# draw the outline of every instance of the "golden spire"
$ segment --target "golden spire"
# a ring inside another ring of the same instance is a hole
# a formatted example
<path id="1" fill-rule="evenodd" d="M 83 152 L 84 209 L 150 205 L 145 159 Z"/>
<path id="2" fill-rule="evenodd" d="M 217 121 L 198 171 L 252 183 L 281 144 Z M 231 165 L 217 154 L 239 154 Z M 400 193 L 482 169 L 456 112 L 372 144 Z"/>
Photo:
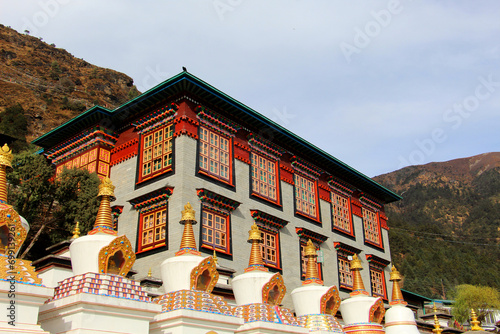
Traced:
<path id="1" fill-rule="evenodd" d="M 264 263 L 262 257 L 262 252 L 259 244 L 262 242 L 261 232 L 255 222 L 254 222 L 249 232 L 249 237 L 248 242 L 252 244 L 251 247 L 251 251 L 248 268 L 244 270 L 246 271 L 257 270 L 266 271 L 268 269 L 264 267 Z"/>
<path id="2" fill-rule="evenodd" d="M 400 282 L 402 278 L 399 272 L 395 267 L 396 266 L 392 266 L 391 274 L 390 275 L 390 279 L 393 283 L 392 300 L 389 305 L 396 305 L 398 304 L 407 305 L 403 298 L 399 283 Z"/>
<path id="3" fill-rule="evenodd" d="M 147 276 L 149 278 L 153 277 L 152 276 L 152 270 L 150 266 Z"/>
<path id="4" fill-rule="evenodd" d="M 360 272 L 363 268 L 361 262 L 356 253 L 355 255 L 354 253 L 353 258 L 350 262 L 350 269 L 352 274 L 353 280 L 353 290 L 350 295 L 352 296 L 352 297 L 360 294 L 367 295 L 369 294 L 365 290 L 364 284 Z"/>
<path id="5" fill-rule="evenodd" d="M 216 252 L 216 251 L 214 248 L 212 259 L 213 257 L 214 262 L 217 266 L 218 263 L 218 260 Z"/>
<path id="6" fill-rule="evenodd" d="M 437 307 L 435 302 L 433 302 L 433 313 L 437 313 Z"/>
<path id="7" fill-rule="evenodd" d="M 195 255 L 201 255 L 200 251 L 197 251 L 195 238 L 192 226 L 193 225 L 197 224 L 195 217 L 195 212 L 192 208 L 191 204 L 189 202 L 184 206 L 184 210 L 181 211 L 182 215 L 181 221 L 179 223 L 184 226 L 184 228 L 180 246 L 180 250 L 176 254 L 176 256 L 182 255 L 188 253 Z"/>
<path id="8" fill-rule="evenodd" d="M 480 320 L 479 322 L 475 311 L 473 310 L 475 309 L 471 309 L 471 331 L 484 331 L 484 329 L 480 327 Z"/>
<path id="9" fill-rule="evenodd" d="M 13 166 L 11 165 L 13 158 L 12 152 L 9 148 L 7 144 L 0 148 L 0 202 L 7 203 L 7 188 L 6 171 L 7 167 L 11 168 Z"/>
<path id="10" fill-rule="evenodd" d="M 324 283 L 319 279 L 316 260 L 317 256 L 316 247 L 310 239 L 309 239 L 306 246 L 304 250 L 304 257 L 307 259 L 305 279 L 302 284 L 305 285 L 313 283 L 322 284 Z"/>
<path id="11" fill-rule="evenodd" d="M 115 186 L 113 186 L 111 180 L 107 177 L 103 177 L 99 186 L 99 191 L 98 195 L 101 199 L 99 208 L 93 230 L 90 231 L 89 234 L 104 233 L 113 235 L 117 235 L 117 233 L 114 229 L 113 226 L 111 210 L 110 202 L 115 200 L 114 192 Z"/>
<path id="12" fill-rule="evenodd" d="M 73 235 L 71 239 L 72 240 L 73 240 L 79 237 L 80 235 L 79 223 L 77 220 L 76 223 L 75 227 L 73 231 Z"/>
<path id="13" fill-rule="evenodd" d="M 443 330 L 440 325 L 440 324 L 436 315 L 434 315 L 434 329 L 432 331 L 433 333 L 440 334 L 444 331 Z"/>

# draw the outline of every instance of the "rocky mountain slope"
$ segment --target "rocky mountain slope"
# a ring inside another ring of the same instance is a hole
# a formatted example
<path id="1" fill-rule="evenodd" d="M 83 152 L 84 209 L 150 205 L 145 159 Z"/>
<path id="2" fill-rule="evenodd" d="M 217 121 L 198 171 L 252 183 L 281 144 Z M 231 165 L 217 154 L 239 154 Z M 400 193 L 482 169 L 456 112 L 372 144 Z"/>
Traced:
<path id="1" fill-rule="evenodd" d="M 425 295 L 442 298 L 450 298 L 454 286 L 465 283 L 493 286 L 500 290 L 500 151 L 450 161 L 407 167 L 394 172 L 375 177 L 376 181 L 402 195 L 404 200 L 388 206 L 386 210 L 389 218 L 391 250 L 394 262 L 406 276 L 406 288 Z"/>
<path id="2" fill-rule="evenodd" d="M 23 108 L 28 126 L 27 140 L 29 141 L 50 130 L 95 104 L 110 108 L 115 107 L 138 95 L 137 90 L 129 76 L 110 69 L 101 68 L 75 57 L 63 49 L 43 42 L 41 38 L 31 37 L 27 33 L 22 34 L 0 24 L 0 114 L 8 108 L 19 104 Z"/>

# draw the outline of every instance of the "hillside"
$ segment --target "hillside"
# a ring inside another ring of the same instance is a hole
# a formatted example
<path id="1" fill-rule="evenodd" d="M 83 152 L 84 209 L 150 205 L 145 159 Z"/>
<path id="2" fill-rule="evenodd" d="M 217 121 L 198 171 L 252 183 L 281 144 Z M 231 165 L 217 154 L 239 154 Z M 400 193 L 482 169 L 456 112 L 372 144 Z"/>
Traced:
<path id="1" fill-rule="evenodd" d="M 439 298 L 449 298 L 453 287 L 461 283 L 487 285 L 500 289 L 500 151 L 449 161 L 409 167 L 390 173 L 375 177 L 376 181 L 402 195 L 404 200 L 387 206 L 386 211 L 389 218 L 391 250 L 394 262 L 406 277 L 405 288 L 418 293 Z"/>
<path id="2" fill-rule="evenodd" d="M 27 128 L 26 136 L 29 141 L 50 130 L 92 106 L 98 104 L 111 109 L 138 95 L 132 79 L 126 75 L 109 69 L 101 68 L 75 57 L 63 49 L 43 42 L 41 38 L 32 37 L 27 34 L 22 34 L 0 24 L 0 117 L 7 108 L 20 105 L 26 118 Z"/>

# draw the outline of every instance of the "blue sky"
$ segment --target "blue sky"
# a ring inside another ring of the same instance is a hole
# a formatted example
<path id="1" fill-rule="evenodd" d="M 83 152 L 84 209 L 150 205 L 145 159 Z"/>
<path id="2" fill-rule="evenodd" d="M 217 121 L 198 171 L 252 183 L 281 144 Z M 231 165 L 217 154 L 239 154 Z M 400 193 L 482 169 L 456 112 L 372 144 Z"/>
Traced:
<path id="1" fill-rule="evenodd" d="M 409 165 L 454 159 L 500 150 L 500 1 L 420 1 L 400 0 L 360 2 L 348 1 L 309 1 L 211 0 L 207 1 L 53 0 L 0 2 L 0 22 L 21 32 L 26 29 L 36 36 L 96 65 L 117 70 L 131 76 L 139 89 L 143 91 L 178 73 L 186 66 L 188 71 L 282 125 L 368 176 L 383 174 Z"/>

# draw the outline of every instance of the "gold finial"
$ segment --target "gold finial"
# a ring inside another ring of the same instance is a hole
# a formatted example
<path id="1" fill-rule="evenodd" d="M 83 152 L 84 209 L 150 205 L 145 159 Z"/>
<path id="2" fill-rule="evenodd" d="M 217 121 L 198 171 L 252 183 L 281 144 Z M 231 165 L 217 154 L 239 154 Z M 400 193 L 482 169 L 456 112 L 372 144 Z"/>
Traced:
<path id="1" fill-rule="evenodd" d="M 4 146 L 0 148 L 0 165 L 8 167 L 12 167 L 12 163 L 13 157 L 12 151 L 8 146 L 7 144 L 4 144 Z"/>
<path id="2" fill-rule="evenodd" d="M 216 265 L 218 264 L 218 260 L 216 252 L 216 250 L 213 251 L 213 257 L 212 255 L 213 260 Z"/>
<path id="3" fill-rule="evenodd" d="M 301 284 L 305 285 L 313 283 L 322 284 L 322 282 L 319 278 L 316 259 L 317 257 L 317 252 L 316 247 L 310 239 L 309 239 L 304 250 L 304 255 L 307 261 L 306 268 L 305 281 Z"/>
<path id="4" fill-rule="evenodd" d="M 101 179 L 101 183 L 99 185 L 99 190 L 98 197 L 101 196 L 108 196 L 113 199 L 111 199 L 112 202 L 115 198 L 114 191 L 115 187 L 112 183 L 110 179 L 107 177 L 105 177 Z"/>
<path id="5" fill-rule="evenodd" d="M 363 269 L 361 262 L 362 261 L 358 258 L 357 254 L 354 254 L 352 259 L 350 262 L 350 269 L 352 274 L 353 280 L 353 291 L 350 295 L 354 297 L 355 296 L 360 295 L 358 294 L 368 295 L 368 292 L 365 291 L 364 283 L 363 282 L 360 271 L 361 270 Z"/>
<path id="6" fill-rule="evenodd" d="M 435 302 L 433 302 L 433 313 L 437 313 L 437 307 Z"/>
<path id="7" fill-rule="evenodd" d="M 249 231 L 249 237 L 248 242 L 252 244 L 251 247 L 251 251 L 248 268 L 244 271 L 249 271 L 257 269 L 258 270 L 267 271 L 267 268 L 264 267 L 264 263 L 262 257 L 262 252 L 259 244 L 262 242 L 261 232 L 255 222 L 254 222 Z"/>
<path id="8" fill-rule="evenodd" d="M 190 220 L 191 221 L 195 221 L 195 212 L 192 208 L 191 204 L 189 202 L 184 206 L 184 210 L 181 211 L 182 215 L 181 221 L 186 221 Z"/>
<path id="9" fill-rule="evenodd" d="M 195 212 L 192 208 L 191 204 L 189 202 L 184 206 L 184 210 L 181 211 L 182 215 L 181 221 L 179 223 L 184 226 L 184 228 L 180 246 L 180 250 L 175 255 L 178 256 L 188 253 L 195 255 L 199 255 L 201 254 L 196 248 L 196 243 L 192 226 L 193 225 L 197 224 L 195 217 Z"/>
<path id="10" fill-rule="evenodd" d="M 11 164 L 13 159 L 12 153 L 7 144 L 0 148 L 0 202 L 7 203 L 7 188 L 6 171 L 7 167 L 11 168 Z"/>
<path id="11" fill-rule="evenodd" d="M 106 234 L 117 235 L 117 233 L 113 227 L 112 216 L 110 202 L 115 199 L 114 196 L 114 187 L 108 177 L 104 177 L 101 181 L 99 187 L 99 191 L 98 196 L 101 200 L 93 230 L 91 230 L 88 234 L 104 233 Z"/>
<path id="12" fill-rule="evenodd" d="M 433 333 L 440 334 L 444 331 L 443 330 L 440 325 L 440 324 L 436 315 L 434 315 L 434 329 L 432 331 Z"/>
<path id="13" fill-rule="evenodd" d="M 407 303 L 405 302 L 401 291 L 399 282 L 400 282 L 402 278 L 399 272 L 395 267 L 396 266 L 392 266 L 391 274 L 390 275 L 390 279 L 393 283 L 392 300 L 390 304 L 390 305 L 394 305 L 399 304 L 407 305 Z"/>
<path id="14" fill-rule="evenodd" d="M 71 239 L 72 240 L 78 238 L 80 235 L 79 223 L 77 220 L 76 223 L 75 227 L 73 231 L 73 235 Z"/>
<path id="15" fill-rule="evenodd" d="M 483 331 L 485 330 L 481 327 L 480 326 L 480 320 L 479 322 L 476 313 L 474 309 L 471 309 L 471 331 Z"/>
<path id="16" fill-rule="evenodd" d="M 152 278 L 152 270 L 150 267 L 147 275 L 148 278 Z"/>

